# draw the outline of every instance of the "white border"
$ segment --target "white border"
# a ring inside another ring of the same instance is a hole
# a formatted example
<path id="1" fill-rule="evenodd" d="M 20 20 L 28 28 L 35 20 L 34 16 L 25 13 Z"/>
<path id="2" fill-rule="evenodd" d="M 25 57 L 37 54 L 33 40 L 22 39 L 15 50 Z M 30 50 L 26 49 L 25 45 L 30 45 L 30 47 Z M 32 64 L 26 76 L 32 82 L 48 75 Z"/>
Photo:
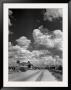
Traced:
<path id="1" fill-rule="evenodd" d="M 4 24 L 3 22 L 4 26 L 4 28 L 3 33 L 4 31 L 3 36 L 4 34 L 3 40 L 4 38 L 3 42 L 4 40 L 4 44 L 3 48 L 4 46 L 4 50 L 3 53 L 4 51 L 3 55 L 4 53 L 3 68 L 3 86 L 6 87 L 67 87 L 68 85 L 68 5 L 67 3 L 63 3 L 59 4 L 61 3 L 56 4 L 55 2 L 55 4 L 53 3 L 49 4 L 51 3 L 47 4 L 47 3 L 42 4 L 44 3 L 40 4 L 41 3 L 36 3 L 30 4 L 32 3 L 28 4 L 30 3 L 26 4 L 26 3 L 24 4 L 20 3 L 22 4 L 12 3 L 7 4 L 9 3 L 4 3 L 3 8 L 3 16 L 4 14 L 3 18 L 4 22 L 3 20 Z M 8 9 L 9 9 L 11 8 L 24 8 L 22 9 L 27 8 L 62 8 L 63 10 L 63 81 L 59 82 L 14 82 L 8 81 Z"/>

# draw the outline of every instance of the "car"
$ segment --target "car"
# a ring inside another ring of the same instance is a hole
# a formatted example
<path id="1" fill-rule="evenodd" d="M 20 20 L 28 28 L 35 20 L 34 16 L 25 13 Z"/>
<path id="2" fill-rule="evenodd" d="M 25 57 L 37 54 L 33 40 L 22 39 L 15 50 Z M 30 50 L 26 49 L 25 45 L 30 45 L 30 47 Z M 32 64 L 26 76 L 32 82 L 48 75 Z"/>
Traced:
<path id="1" fill-rule="evenodd" d="M 27 65 L 23 65 L 25 66 L 21 66 L 20 65 L 19 70 L 23 72 L 23 71 L 27 71 L 29 69 Z"/>

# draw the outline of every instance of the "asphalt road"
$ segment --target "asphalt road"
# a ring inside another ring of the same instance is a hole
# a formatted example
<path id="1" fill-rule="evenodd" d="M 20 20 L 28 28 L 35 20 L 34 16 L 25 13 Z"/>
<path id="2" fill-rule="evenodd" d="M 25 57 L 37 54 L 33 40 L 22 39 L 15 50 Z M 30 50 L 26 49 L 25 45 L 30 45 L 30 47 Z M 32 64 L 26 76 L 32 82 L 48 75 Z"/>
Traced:
<path id="1" fill-rule="evenodd" d="M 51 74 L 52 73 L 47 70 L 29 70 L 25 72 L 18 72 L 10 74 L 9 75 L 9 81 L 57 81 L 55 77 Z"/>

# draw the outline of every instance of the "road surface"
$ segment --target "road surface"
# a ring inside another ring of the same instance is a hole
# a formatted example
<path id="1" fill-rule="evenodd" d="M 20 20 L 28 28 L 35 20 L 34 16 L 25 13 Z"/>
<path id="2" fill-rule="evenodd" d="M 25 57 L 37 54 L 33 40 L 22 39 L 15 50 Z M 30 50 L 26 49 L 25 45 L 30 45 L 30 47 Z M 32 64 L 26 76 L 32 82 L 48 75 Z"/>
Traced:
<path id="1" fill-rule="evenodd" d="M 10 74 L 9 75 L 9 81 L 57 81 L 55 77 L 51 74 L 52 73 L 47 70 L 29 70 L 25 72 L 18 72 Z"/>

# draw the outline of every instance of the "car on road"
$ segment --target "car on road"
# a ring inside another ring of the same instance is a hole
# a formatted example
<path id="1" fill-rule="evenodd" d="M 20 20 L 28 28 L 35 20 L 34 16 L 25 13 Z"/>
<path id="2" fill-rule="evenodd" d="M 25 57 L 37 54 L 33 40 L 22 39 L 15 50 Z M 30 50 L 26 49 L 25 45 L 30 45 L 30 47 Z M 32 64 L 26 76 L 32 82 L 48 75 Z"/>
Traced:
<path id="1" fill-rule="evenodd" d="M 28 61 L 29 62 L 22 62 L 18 64 L 19 66 L 19 70 L 23 72 L 24 71 L 26 71 L 32 68 L 32 64 Z"/>
<path id="2" fill-rule="evenodd" d="M 28 66 L 24 65 L 26 66 L 21 66 L 20 65 L 19 70 L 23 72 L 28 70 L 29 69 Z"/>

